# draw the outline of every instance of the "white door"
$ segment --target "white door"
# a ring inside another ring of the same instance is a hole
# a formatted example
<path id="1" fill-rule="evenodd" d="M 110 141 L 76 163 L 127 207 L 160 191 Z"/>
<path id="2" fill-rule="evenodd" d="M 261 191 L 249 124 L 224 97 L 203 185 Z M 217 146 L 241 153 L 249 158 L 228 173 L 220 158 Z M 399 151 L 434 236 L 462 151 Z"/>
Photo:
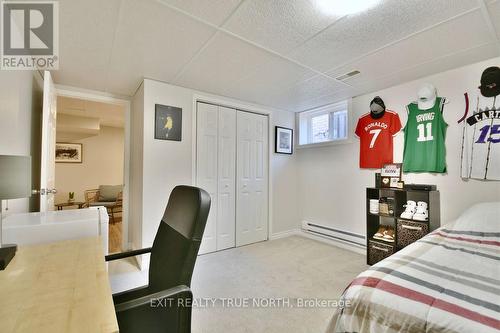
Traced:
<path id="1" fill-rule="evenodd" d="M 56 132 L 56 116 L 57 98 L 55 88 L 49 71 L 44 71 L 44 77 L 42 122 L 41 157 L 41 170 L 40 193 L 40 211 L 43 212 L 54 210 L 55 178 L 55 154 Z"/>
<path id="2" fill-rule="evenodd" d="M 236 245 L 240 246 L 261 241 L 266 240 L 268 235 L 268 139 L 268 117 L 256 114 L 245 112 L 237 112 L 237 182 L 236 219 Z"/>
<path id="3" fill-rule="evenodd" d="M 207 191 L 211 198 L 211 207 L 200 248 L 199 253 L 201 254 L 216 251 L 217 247 L 217 237 L 216 233 L 217 221 L 217 210 L 218 206 L 217 193 L 218 185 L 217 176 L 218 170 L 217 166 L 218 146 L 218 106 L 202 103 L 197 103 L 197 151 L 196 180 L 197 186 Z"/>
<path id="4" fill-rule="evenodd" d="M 218 194 L 217 199 L 218 203 L 217 212 L 217 225 L 216 229 L 217 239 L 217 250 L 227 249 L 235 246 L 235 193 L 236 171 L 236 110 L 219 106 L 218 127 Z"/>

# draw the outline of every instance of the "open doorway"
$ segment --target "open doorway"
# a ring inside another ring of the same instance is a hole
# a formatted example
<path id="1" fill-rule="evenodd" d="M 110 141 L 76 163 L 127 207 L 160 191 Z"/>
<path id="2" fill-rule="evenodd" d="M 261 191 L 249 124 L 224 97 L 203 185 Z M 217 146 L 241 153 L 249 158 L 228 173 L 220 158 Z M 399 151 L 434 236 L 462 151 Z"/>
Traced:
<path id="1" fill-rule="evenodd" d="M 103 102 L 81 98 L 57 96 L 57 105 L 56 148 L 55 165 L 55 183 L 57 190 L 55 197 L 55 208 L 60 210 L 85 208 L 98 205 L 107 207 L 109 218 L 109 252 L 119 252 L 123 250 L 124 215 L 126 201 L 124 201 L 125 173 L 125 127 L 126 111 L 124 105 Z"/>

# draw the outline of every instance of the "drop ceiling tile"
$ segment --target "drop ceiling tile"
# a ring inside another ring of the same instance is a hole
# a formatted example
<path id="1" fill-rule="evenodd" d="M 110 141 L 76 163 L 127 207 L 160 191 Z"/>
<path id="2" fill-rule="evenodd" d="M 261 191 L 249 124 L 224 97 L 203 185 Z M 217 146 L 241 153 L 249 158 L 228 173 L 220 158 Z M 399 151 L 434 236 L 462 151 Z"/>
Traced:
<path id="1" fill-rule="evenodd" d="M 433 0 L 431 6 L 427 1 L 415 0 L 387 0 L 371 10 L 355 15 L 350 16 L 341 20 L 312 39 L 291 52 L 290 57 L 320 71 L 325 71 L 340 66 L 346 62 L 357 58 L 369 52 L 421 30 L 455 16 L 466 11 L 477 7 L 479 3 L 475 0 Z"/>
<path id="2" fill-rule="evenodd" d="M 288 110 L 296 110 L 298 105 L 300 105 L 306 101 L 321 97 L 327 95 L 348 89 L 345 85 L 338 83 L 331 79 L 319 75 L 290 87 L 282 89 L 278 92 L 270 92 L 262 97 L 262 103 L 266 105 L 281 105 L 282 109 L 284 105 L 288 105 Z"/>
<path id="3" fill-rule="evenodd" d="M 365 81 L 354 88 L 350 89 L 341 90 L 329 95 L 319 97 L 315 99 L 305 101 L 288 109 L 292 111 L 301 111 L 333 103 L 353 97 L 382 90 L 397 85 L 412 81 L 420 78 L 429 76 L 470 64 L 486 60 L 498 55 L 498 50 L 495 44 L 491 43 L 492 44 L 482 45 L 457 53 L 429 61 L 410 68 L 407 68 L 401 71 L 387 75 L 373 78 Z M 478 73 L 478 81 L 480 74 Z"/>
<path id="4" fill-rule="evenodd" d="M 295 112 L 299 112 L 316 108 L 335 103 L 341 101 L 349 99 L 358 94 L 358 90 L 351 88 L 347 88 L 349 89 L 340 90 L 333 93 L 308 100 L 305 100 L 293 106 L 294 107 L 290 110 Z"/>
<path id="5" fill-rule="evenodd" d="M 364 82 L 357 87 L 362 94 L 376 91 L 415 80 L 424 77 L 429 76 L 470 64 L 486 60 L 498 56 L 498 49 L 496 44 L 491 44 L 483 45 L 458 53 L 430 61 L 411 68 L 408 68 L 399 72 L 390 74 L 391 75 L 371 79 Z M 479 83 L 480 73 L 478 73 L 477 79 Z"/>
<path id="6" fill-rule="evenodd" d="M 349 85 L 357 86 L 365 81 L 399 72 L 412 67 L 459 52 L 482 45 L 494 42 L 483 19 L 481 12 L 477 10 L 450 21 L 401 41 L 348 65 L 339 68 L 329 72 L 327 74 L 334 78 L 353 70 L 359 70 L 361 74 L 345 81 Z M 450 38 L 450 36 L 460 36 L 460 38 Z"/>
<path id="7" fill-rule="evenodd" d="M 245 1 L 232 16 L 224 26 L 224 28 L 248 40 L 280 53 L 289 51 L 331 24 L 340 16 L 327 15 L 322 13 L 314 4 L 314 0 L 274 0 L 272 1 L 266 0 Z"/>
<path id="8" fill-rule="evenodd" d="M 317 96 L 320 96 L 334 92 L 338 90 L 342 90 L 346 89 L 346 86 L 332 79 L 322 76 L 318 75 L 310 79 L 303 81 L 292 87 L 287 91 L 291 94 L 302 100 L 305 99 Z"/>
<path id="9" fill-rule="evenodd" d="M 52 72 L 55 83 L 97 90 L 105 91 L 105 78 L 113 41 L 115 27 L 118 17 L 120 5 L 120 0 L 111 0 L 107 1 L 93 0 L 80 1 L 76 0 L 59 1 L 59 32 L 60 58 L 59 70 Z"/>
<path id="10" fill-rule="evenodd" d="M 143 77 L 170 82 L 176 75 L 214 34 L 215 29 L 155 1 L 145 1 L 123 0 L 122 10 L 117 28 L 113 51 L 110 63 L 108 89 L 114 93 L 132 94 L 140 83 Z"/>
<path id="11" fill-rule="evenodd" d="M 493 23 L 496 29 L 497 35 L 500 39 L 500 1 L 496 0 L 498 1 L 491 2 L 488 6 L 488 11 L 492 20 Z"/>
<path id="12" fill-rule="evenodd" d="M 255 70 L 250 76 L 243 78 L 234 84 L 230 85 L 224 92 L 224 94 L 240 99 L 264 104 L 267 96 L 295 85 L 297 83 L 315 76 L 315 72 L 298 65 L 285 59 L 275 56 L 261 67 Z"/>
<path id="13" fill-rule="evenodd" d="M 57 110 L 58 114 L 64 114 L 73 116 L 99 119 L 101 126 L 123 127 L 124 123 L 124 110 L 123 106 L 79 99 L 58 96 L 57 101 Z"/>
<path id="14" fill-rule="evenodd" d="M 237 7 L 242 0 L 157 0 L 157 1 L 171 5 L 192 15 L 200 18 L 208 22 L 218 26 L 222 24 L 225 20 Z"/>
<path id="15" fill-rule="evenodd" d="M 264 65 L 274 59 L 275 55 L 252 45 L 225 33 L 219 32 L 209 44 L 193 61 L 174 83 L 179 85 L 212 93 L 222 94 L 238 81 L 242 78 L 248 77 Z"/>

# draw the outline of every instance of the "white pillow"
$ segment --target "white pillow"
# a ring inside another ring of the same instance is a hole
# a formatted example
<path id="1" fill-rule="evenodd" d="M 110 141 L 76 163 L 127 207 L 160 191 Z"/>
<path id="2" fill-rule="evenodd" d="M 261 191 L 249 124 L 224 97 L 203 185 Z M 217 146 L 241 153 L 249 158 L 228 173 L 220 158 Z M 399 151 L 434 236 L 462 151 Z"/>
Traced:
<path id="1" fill-rule="evenodd" d="M 453 223 L 449 227 L 450 229 L 455 230 L 477 231 L 482 232 L 500 232 L 500 202 L 489 202 L 485 203 L 479 203 L 474 205 L 469 208 Z"/>

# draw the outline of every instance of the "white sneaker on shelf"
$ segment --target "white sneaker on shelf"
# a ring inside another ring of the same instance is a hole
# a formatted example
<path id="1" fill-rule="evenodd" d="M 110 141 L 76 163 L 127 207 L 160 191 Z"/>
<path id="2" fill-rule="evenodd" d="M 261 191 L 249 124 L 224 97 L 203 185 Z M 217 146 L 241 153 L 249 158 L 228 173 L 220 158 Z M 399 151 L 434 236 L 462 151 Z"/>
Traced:
<path id="1" fill-rule="evenodd" d="M 408 200 L 406 205 L 404 205 L 405 209 L 405 210 L 401 215 L 400 217 L 406 219 L 412 219 L 416 211 L 417 206 L 415 201 L 411 200 Z"/>
<path id="2" fill-rule="evenodd" d="M 419 221 L 427 221 L 428 219 L 428 205 L 426 202 L 420 201 L 417 204 L 416 211 L 414 215 L 413 214 L 413 219 Z"/>

